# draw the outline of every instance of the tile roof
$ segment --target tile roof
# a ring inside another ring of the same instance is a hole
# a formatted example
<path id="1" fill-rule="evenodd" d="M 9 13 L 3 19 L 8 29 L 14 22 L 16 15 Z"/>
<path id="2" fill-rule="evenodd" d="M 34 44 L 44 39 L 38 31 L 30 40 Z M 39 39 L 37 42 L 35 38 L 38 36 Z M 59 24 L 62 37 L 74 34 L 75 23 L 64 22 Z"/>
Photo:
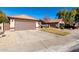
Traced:
<path id="1" fill-rule="evenodd" d="M 61 19 L 56 19 L 54 20 L 41 20 L 45 23 L 58 23 L 63 20 Z"/>
<path id="2" fill-rule="evenodd" d="M 22 15 L 24 14 L 20 15 L 8 16 L 10 18 L 14 18 L 25 19 L 29 19 L 36 20 L 36 19 L 30 16 L 26 15 Z"/>
<path id="3" fill-rule="evenodd" d="M 61 19 L 55 19 L 57 20 L 52 20 L 52 22 L 59 22 L 63 20 Z"/>

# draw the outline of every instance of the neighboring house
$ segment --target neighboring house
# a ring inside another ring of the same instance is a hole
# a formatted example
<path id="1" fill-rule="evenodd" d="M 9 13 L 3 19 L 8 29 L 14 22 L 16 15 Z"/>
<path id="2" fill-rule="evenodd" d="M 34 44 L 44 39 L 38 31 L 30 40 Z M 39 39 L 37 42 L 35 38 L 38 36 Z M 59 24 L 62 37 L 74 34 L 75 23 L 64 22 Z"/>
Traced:
<path id="1" fill-rule="evenodd" d="M 58 28 L 60 26 L 61 23 L 64 23 L 64 21 L 62 19 L 49 20 L 49 19 L 48 20 L 47 19 L 41 20 L 42 23 L 42 27 L 46 27 L 47 26 L 47 27 L 54 27 L 54 28 Z M 44 25 L 44 26 L 43 26 Z M 46 26 L 45 25 L 46 25 Z"/>
<path id="2" fill-rule="evenodd" d="M 5 30 L 34 30 L 40 28 L 40 26 L 41 22 L 40 22 L 36 19 L 30 16 L 24 15 L 16 15 L 14 16 L 8 16 L 8 18 L 10 21 L 10 23 L 5 23 L 5 27 L 4 25 Z"/>

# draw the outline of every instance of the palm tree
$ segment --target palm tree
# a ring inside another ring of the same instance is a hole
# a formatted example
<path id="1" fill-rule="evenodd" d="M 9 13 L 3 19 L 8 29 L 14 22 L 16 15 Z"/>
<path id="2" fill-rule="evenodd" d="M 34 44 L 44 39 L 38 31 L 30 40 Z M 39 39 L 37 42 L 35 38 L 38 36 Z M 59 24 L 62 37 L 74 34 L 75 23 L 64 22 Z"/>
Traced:
<path id="1" fill-rule="evenodd" d="M 73 9 L 67 12 L 69 13 L 65 16 L 69 17 L 67 19 L 69 24 L 73 25 L 75 22 L 75 17 L 76 13 L 77 13 L 75 9 Z"/>
<path id="2" fill-rule="evenodd" d="M 64 22 L 67 18 L 68 10 L 62 10 L 62 15 L 63 13 L 62 18 Z"/>
<path id="3" fill-rule="evenodd" d="M 74 23 L 76 12 L 76 11 L 77 10 L 73 9 L 70 11 L 69 11 L 65 9 L 65 10 L 58 11 L 57 14 L 58 18 L 63 19 L 63 21 L 66 23 L 64 24 L 69 24 Z"/>
<path id="4" fill-rule="evenodd" d="M 9 22 L 8 18 L 7 17 L 4 12 L 0 11 L 0 23 L 3 23 L 3 34 L 5 32 L 4 28 L 4 24 L 5 22 Z"/>
<path id="5" fill-rule="evenodd" d="M 76 22 L 79 21 L 79 8 L 74 9 L 76 10 L 75 20 Z"/>
<path id="6" fill-rule="evenodd" d="M 68 10 L 61 10 L 57 12 L 58 19 L 64 19 L 62 20 L 66 23 L 67 22 L 68 14 Z"/>
<path id="7" fill-rule="evenodd" d="M 58 19 L 61 19 L 62 17 L 62 12 L 63 14 L 62 10 L 59 10 L 56 15 L 57 17 L 58 15 Z"/>

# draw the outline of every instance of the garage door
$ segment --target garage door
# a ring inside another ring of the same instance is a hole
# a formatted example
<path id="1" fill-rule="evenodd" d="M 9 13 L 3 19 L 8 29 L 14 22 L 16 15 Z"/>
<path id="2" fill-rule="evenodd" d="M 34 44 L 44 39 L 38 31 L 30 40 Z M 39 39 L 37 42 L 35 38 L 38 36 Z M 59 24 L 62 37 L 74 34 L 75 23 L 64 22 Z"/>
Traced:
<path id="1" fill-rule="evenodd" d="M 16 20 L 15 23 L 15 30 L 31 30 L 36 29 L 36 22 L 34 21 L 30 21 L 20 20 Z"/>

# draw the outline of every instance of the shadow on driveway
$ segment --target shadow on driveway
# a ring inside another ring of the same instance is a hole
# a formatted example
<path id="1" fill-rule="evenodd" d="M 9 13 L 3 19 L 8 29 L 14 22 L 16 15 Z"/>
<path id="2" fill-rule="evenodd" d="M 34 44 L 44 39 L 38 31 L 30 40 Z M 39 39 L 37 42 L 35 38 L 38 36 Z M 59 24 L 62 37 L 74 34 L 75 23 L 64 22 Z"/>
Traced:
<path id="1" fill-rule="evenodd" d="M 77 45 L 72 47 L 70 52 L 79 52 L 79 44 Z"/>
<path id="2" fill-rule="evenodd" d="M 79 48 L 71 51 L 69 52 L 79 52 Z"/>

